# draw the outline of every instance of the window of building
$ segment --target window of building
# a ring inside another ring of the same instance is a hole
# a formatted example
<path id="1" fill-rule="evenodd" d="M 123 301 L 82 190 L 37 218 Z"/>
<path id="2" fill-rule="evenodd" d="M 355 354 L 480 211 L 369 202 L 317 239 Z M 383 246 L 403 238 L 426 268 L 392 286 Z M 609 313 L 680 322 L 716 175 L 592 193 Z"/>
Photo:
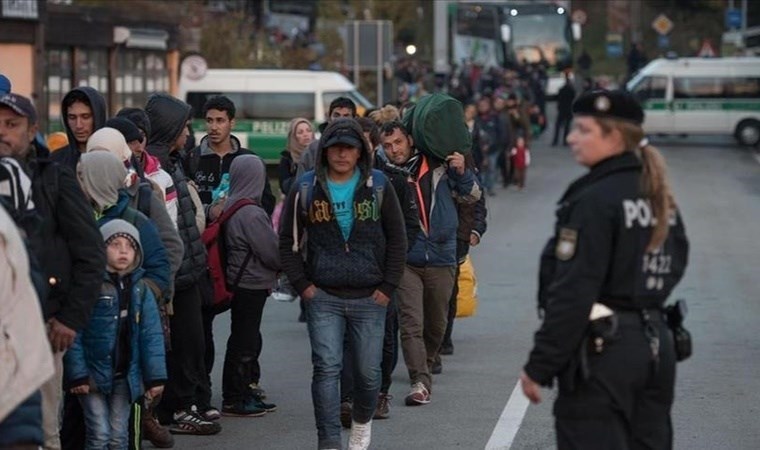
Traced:
<path id="1" fill-rule="evenodd" d="M 118 49 L 116 59 L 115 94 L 113 98 L 114 104 L 112 110 L 116 111 L 125 107 L 144 107 L 150 94 L 157 92 L 164 92 L 169 90 L 169 77 L 164 54 L 160 52 L 130 49 Z"/>
<path id="2" fill-rule="evenodd" d="M 52 48 L 47 51 L 47 83 L 46 90 L 48 109 L 48 131 L 63 131 L 63 126 L 61 120 L 61 104 L 63 97 L 72 87 L 72 71 L 71 50 L 63 48 Z"/>

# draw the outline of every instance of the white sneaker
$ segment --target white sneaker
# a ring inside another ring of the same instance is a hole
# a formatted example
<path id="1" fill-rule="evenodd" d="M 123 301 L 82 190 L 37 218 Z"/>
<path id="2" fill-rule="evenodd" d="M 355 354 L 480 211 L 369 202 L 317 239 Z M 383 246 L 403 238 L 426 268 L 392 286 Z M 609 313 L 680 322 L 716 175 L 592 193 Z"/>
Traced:
<path id="1" fill-rule="evenodd" d="M 369 447 L 371 439 L 371 428 L 372 422 L 371 420 L 365 424 L 362 424 L 352 421 L 351 430 L 348 445 L 348 450 L 367 450 Z"/>
<path id="2" fill-rule="evenodd" d="M 277 301 L 284 302 L 290 302 L 295 301 L 296 297 L 287 293 L 278 291 L 276 291 L 271 294 L 272 298 Z"/>

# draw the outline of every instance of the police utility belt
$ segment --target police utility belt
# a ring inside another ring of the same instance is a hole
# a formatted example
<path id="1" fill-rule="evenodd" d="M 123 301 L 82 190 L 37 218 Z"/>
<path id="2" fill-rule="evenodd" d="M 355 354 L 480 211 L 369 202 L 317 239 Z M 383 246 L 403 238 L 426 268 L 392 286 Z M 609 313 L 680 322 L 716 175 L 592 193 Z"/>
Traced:
<path id="1" fill-rule="evenodd" d="M 687 313 L 686 300 L 678 300 L 674 304 L 661 309 L 639 309 L 616 311 L 599 302 L 593 304 L 589 318 L 589 328 L 580 349 L 581 371 L 585 379 L 589 376 L 587 361 L 587 349 L 598 354 L 603 353 L 605 344 L 613 341 L 617 338 L 619 325 L 621 320 L 640 320 L 649 343 L 652 355 L 652 361 L 656 367 L 659 360 L 660 339 L 658 329 L 653 322 L 664 319 L 673 336 L 676 360 L 680 362 L 689 358 L 692 353 L 692 342 L 690 332 L 683 327 L 683 322 Z"/>

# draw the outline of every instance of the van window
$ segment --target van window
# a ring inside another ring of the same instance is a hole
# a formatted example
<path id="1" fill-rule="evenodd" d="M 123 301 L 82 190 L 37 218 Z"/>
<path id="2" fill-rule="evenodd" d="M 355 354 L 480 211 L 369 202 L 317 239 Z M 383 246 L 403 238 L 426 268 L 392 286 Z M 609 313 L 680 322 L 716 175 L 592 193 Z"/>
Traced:
<path id="1" fill-rule="evenodd" d="M 632 92 L 641 102 L 652 99 L 664 99 L 666 94 L 668 80 L 667 77 L 661 76 L 652 76 L 650 77 L 643 77 L 637 85 L 633 87 Z"/>
<path id="2" fill-rule="evenodd" d="M 744 78 L 733 78 L 726 88 L 725 94 L 727 98 L 745 98 L 760 99 L 760 77 L 751 78 L 746 77 Z"/>
<path id="3" fill-rule="evenodd" d="M 726 79 L 701 77 L 687 77 L 683 78 L 674 78 L 674 99 L 723 98 Z"/>
<path id="4" fill-rule="evenodd" d="M 297 117 L 302 117 L 312 121 L 314 120 L 315 97 L 313 93 L 249 93 L 245 95 L 244 108 L 245 118 L 256 119 L 267 119 L 290 120 Z"/>
<path id="5" fill-rule="evenodd" d="M 330 103 L 339 97 L 347 97 L 353 101 L 357 107 L 357 115 L 362 116 L 364 111 L 371 106 L 370 102 L 357 91 L 346 91 L 342 92 L 323 92 L 322 97 L 325 114 L 328 114 Z"/>
<path id="6" fill-rule="evenodd" d="M 252 93 L 210 92 L 188 92 L 185 101 L 192 106 L 193 118 L 203 119 L 203 106 L 208 98 L 219 95 L 225 95 L 236 105 L 236 119 L 281 120 L 288 121 L 296 117 L 302 117 L 314 121 L 314 108 L 315 102 L 313 93 Z"/>
<path id="7" fill-rule="evenodd" d="M 234 104 L 236 108 L 236 116 L 240 116 L 242 112 L 243 98 L 244 94 L 240 93 L 220 92 L 187 92 L 185 102 L 189 104 L 192 109 L 191 113 L 193 118 L 198 119 L 205 119 L 203 112 L 203 108 L 207 100 L 213 97 L 223 95 L 230 99 Z"/>

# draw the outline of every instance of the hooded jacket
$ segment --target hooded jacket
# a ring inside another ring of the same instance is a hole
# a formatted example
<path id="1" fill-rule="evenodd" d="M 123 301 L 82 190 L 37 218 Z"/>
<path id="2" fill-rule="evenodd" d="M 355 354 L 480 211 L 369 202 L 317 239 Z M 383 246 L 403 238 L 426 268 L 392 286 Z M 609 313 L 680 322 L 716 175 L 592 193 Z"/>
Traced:
<path id="1" fill-rule="evenodd" d="M 207 206 L 212 204 L 213 192 L 221 183 L 223 175 L 229 173 L 233 160 L 239 156 L 248 154 L 255 155 L 255 153 L 243 147 L 237 137 L 230 135 L 232 151 L 222 157 L 218 156 L 209 145 L 208 135 L 201 139 L 200 145 L 187 152 L 183 158 L 183 167 L 188 178 L 194 182 L 198 188 L 201 202 Z M 274 210 L 276 200 L 272 192 L 268 178 L 265 177 L 262 189 L 260 204 L 266 211 L 270 216 Z"/>
<path id="2" fill-rule="evenodd" d="M 143 183 L 151 184 L 151 190 L 141 188 L 141 181 L 136 174 L 130 177 L 126 190 L 129 196 L 129 207 L 139 210 L 140 195 L 150 195 L 148 202 L 149 208 L 145 211 L 140 211 L 152 220 L 159 232 L 161 240 L 167 252 L 171 266 L 171 280 L 173 278 L 180 266 L 184 251 L 183 246 L 175 225 L 168 212 L 167 204 L 154 189 L 163 189 L 148 182 Z M 130 151 L 122 134 L 113 128 L 104 127 L 93 134 L 87 144 L 87 152 L 96 151 L 108 151 L 124 162 L 133 160 Z M 154 161 L 158 165 L 157 159 L 146 154 L 144 159 Z M 170 283 L 170 289 L 164 294 L 171 294 L 173 283 Z M 120 169 L 114 173 L 121 173 Z"/>
<path id="3" fill-rule="evenodd" d="M 320 139 L 315 168 L 315 182 L 307 212 L 301 210 L 300 189 L 293 188 L 287 197 L 281 221 L 280 252 L 284 271 L 298 292 L 302 292 L 312 284 L 336 296 L 347 299 L 369 297 L 377 289 L 389 297 L 398 285 L 403 273 L 407 243 L 403 216 L 395 193 L 386 179 L 382 204 L 377 206 L 371 174 L 372 167 L 370 150 L 359 125 L 352 119 L 342 119 L 331 122 Z M 324 144 L 338 132 L 352 134 L 361 144 L 359 161 L 360 179 L 354 194 L 354 224 L 348 240 L 344 238 L 334 214 L 327 184 L 328 164 Z M 308 233 L 305 263 L 291 233 L 287 231 L 293 229 L 295 220 L 301 237 L 305 229 Z"/>
<path id="4" fill-rule="evenodd" d="M 230 169 L 230 187 L 228 200 L 225 204 L 225 212 L 240 200 L 247 199 L 253 200 L 255 204 L 242 207 L 223 225 L 227 259 L 226 278 L 232 284 L 237 278 L 249 250 L 252 255 L 242 272 L 238 286 L 247 289 L 272 289 L 277 273 L 280 269 L 280 260 L 278 248 L 278 237 L 273 229 L 271 221 L 265 210 L 260 205 L 266 172 L 265 165 L 259 157 L 252 155 L 241 155 L 232 162 Z"/>
<path id="5" fill-rule="evenodd" d="M 134 225 L 139 231 L 144 248 L 144 257 L 145 281 L 151 288 L 155 297 L 160 298 L 170 289 L 170 281 L 171 268 L 166 250 L 160 238 L 159 233 L 154 224 L 144 215 L 128 206 L 129 196 L 124 188 L 124 178 L 127 172 L 123 165 L 113 154 L 102 151 L 96 151 L 83 155 L 78 171 L 83 188 L 93 203 L 99 227 L 114 219 L 121 218 Z"/>
<path id="6" fill-rule="evenodd" d="M 86 325 L 90 311 L 97 298 L 97 288 L 105 262 L 105 252 L 92 211 L 73 171 L 42 156 L 47 150 L 33 147 L 23 164 L 33 180 L 32 194 L 36 210 L 42 220 L 39 243 L 32 240 L 30 244 L 43 268 L 50 292 L 43 303 L 44 319 L 54 318 L 73 330 L 77 330 Z"/>
<path id="7" fill-rule="evenodd" d="M 175 288 L 179 290 L 186 289 L 197 283 L 207 271 L 207 256 L 205 247 L 201 240 L 196 218 L 196 210 L 185 175 L 179 160 L 179 153 L 172 147 L 184 129 L 190 114 L 189 105 L 167 94 L 152 94 L 149 99 L 145 109 L 151 124 L 151 133 L 146 150 L 158 160 L 164 170 L 171 176 L 177 195 L 177 228 L 184 245 L 183 259 L 175 279 Z"/>
<path id="8" fill-rule="evenodd" d="M 105 125 L 107 111 L 105 101 L 102 95 L 95 89 L 87 86 L 74 88 L 65 95 L 61 103 L 61 112 L 63 125 L 67 134 L 69 145 L 56 151 L 52 154 L 51 159 L 75 171 L 81 155 L 76 138 L 68 123 L 66 116 L 66 111 L 63 106 L 74 92 L 81 92 L 88 98 L 93 117 L 93 133 Z"/>
<path id="9" fill-rule="evenodd" d="M 157 304 L 150 290 L 142 280 L 144 272 L 140 267 L 142 256 L 141 233 L 127 222 L 120 220 L 107 223 L 102 228 L 104 241 L 116 233 L 127 233 L 137 241 L 136 261 L 128 274 L 121 276 L 112 276 L 105 271 L 99 298 L 94 308 L 88 325 L 82 332 L 77 334 L 74 343 L 64 357 L 65 384 L 68 388 L 86 384 L 91 380 L 100 392 L 107 394 L 112 393 L 115 365 L 120 349 L 118 343 L 120 328 L 120 297 L 123 285 L 132 286 L 127 292 L 130 297 L 127 301 L 128 347 L 126 379 L 128 383 L 132 403 L 144 394 L 145 388 L 163 384 L 167 378 L 164 339 Z"/>

